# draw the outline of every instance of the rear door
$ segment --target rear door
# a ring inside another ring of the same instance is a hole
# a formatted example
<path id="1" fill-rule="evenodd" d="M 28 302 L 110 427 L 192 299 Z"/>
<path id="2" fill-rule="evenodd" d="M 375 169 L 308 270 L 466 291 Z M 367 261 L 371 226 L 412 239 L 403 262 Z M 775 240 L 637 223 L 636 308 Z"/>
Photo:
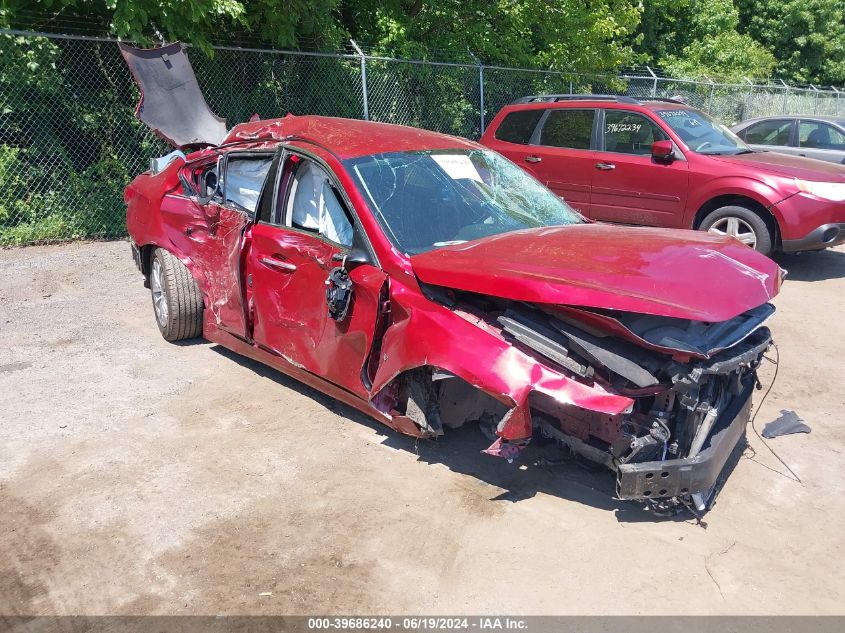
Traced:
<path id="1" fill-rule="evenodd" d="M 315 157 L 295 152 L 283 155 L 275 178 L 272 204 L 262 208 L 257 222 L 250 231 L 251 241 L 246 266 L 255 343 L 279 355 L 291 363 L 328 380 L 362 397 L 369 397 L 364 368 L 371 350 L 387 277 L 380 268 L 369 264 L 357 265 L 350 270 L 353 296 L 347 316 L 339 322 L 328 316 L 326 297 L 327 280 L 333 269 L 341 265 L 333 258 L 347 253 L 352 246 L 368 249 L 368 243 L 349 203 L 327 163 Z"/>
<path id="2" fill-rule="evenodd" d="M 182 179 L 192 187 L 191 195 L 169 194 L 162 200 L 161 215 L 177 252 L 185 253 L 191 260 L 207 302 L 206 309 L 211 313 L 215 326 L 244 338 L 246 330 L 240 273 L 243 235 L 255 209 L 255 204 L 270 165 L 272 154 L 265 152 L 233 152 L 214 160 L 188 166 L 182 172 Z"/>
<path id="3" fill-rule="evenodd" d="M 642 113 L 619 109 L 606 109 L 601 112 L 600 152 L 590 166 L 593 172 L 591 195 L 592 218 L 603 221 L 653 226 L 682 227 L 684 211 L 689 187 L 689 167 L 680 150 L 676 148 L 675 160 L 658 160 L 651 157 L 651 145 L 658 140 L 670 140 L 669 135 L 654 121 Z"/>
<path id="4" fill-rule="evenodd" d="M 825 161 L 845 164 L 845 131 L 824 121 L 801 120 L 798 127 L 797 142 L 799 155 Z"/>
<path id="5" fill-rule="evenodd" d="M 532 139 L 522 165 L 528 166 L 537 178 L 573 207 L 587 217 L 594 217 L 591 205 L 590 187 L 593 176 L 593 166 L 599 157 L 595 149 L 595 126 L 597 110 L 593 108 L 554 108 L 547 109 Z"/>

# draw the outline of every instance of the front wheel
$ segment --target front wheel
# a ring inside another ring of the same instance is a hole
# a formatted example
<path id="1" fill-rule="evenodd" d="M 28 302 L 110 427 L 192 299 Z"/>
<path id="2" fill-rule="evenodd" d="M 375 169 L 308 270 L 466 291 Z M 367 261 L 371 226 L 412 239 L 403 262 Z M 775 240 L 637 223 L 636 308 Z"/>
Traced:
<path id="1" fill-rule="evenodd" d="M 204 305 L 200 291 L 190 272 L 181 261 L 164 249 L 159 248 L 154 251 L 150 269 L 150 286 L 155 317 L 162 336 L 170 342 L 198 337 L 202 334 L 203 312 Z"/>
<path id="2" fill-rule="evenodd" d="M 771 254 L 773 246 L 773 238 L 770 230 L 763 218 L 755 212 L 747 208 L 738 206 L 725 206 L 711 212 L 703 220 L 698 229 L 722 235 L 730 235 L 750 247 L 766 255 Z"/>

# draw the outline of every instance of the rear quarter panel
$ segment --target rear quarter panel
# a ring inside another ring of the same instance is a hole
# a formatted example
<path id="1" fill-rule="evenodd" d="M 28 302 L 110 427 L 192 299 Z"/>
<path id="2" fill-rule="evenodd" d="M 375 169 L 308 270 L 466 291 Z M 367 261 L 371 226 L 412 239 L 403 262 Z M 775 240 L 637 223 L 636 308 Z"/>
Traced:
<path id="1" fill-rule="evenodd" d="M 179 178 L 179 172 L 185 165 L 184 159 L 178 159 L 170 163 L 160 174 L 152 175 L 148 172 L 141 173 L 125 188 L 124 197 L 127 208 L 126 223 L 129 236 L 139 247 L 154 246 L 166 249 L 183 262 L 198 282 L 203 293 L 208 292 L 203 282 L 204 277 L 193 262 L 191 256 L 191 248 L 185 239 L 186 235 L 185 230 L 192 216 L 187 207 L 194 203 L 182 195 L 182 185 Z"/>

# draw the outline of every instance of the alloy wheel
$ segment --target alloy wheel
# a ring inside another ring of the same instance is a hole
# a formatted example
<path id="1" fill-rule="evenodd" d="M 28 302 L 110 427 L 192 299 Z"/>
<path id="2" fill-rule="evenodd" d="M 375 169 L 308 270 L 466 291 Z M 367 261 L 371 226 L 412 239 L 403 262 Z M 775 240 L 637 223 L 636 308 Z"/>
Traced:
<path id="1" fill-rule="evenodd" d="M 159 260 L 157 258 L 153 260 L 150 282 L 156 319 L 162 328 L 166 327 L 168 322 L 169 312 L 167 301 L 164 291 L 163 269 Z"/>
<path id="2" fill-rule="evenodd" d="M 752 248 L 756 248 L 757 242 L 757 235 L 751 225 L 741 218 L 733 216 L 728 216 L 716 220 L 709 229 L 710 232 L 722 235 L 729 235 L 737 239 Z"/>

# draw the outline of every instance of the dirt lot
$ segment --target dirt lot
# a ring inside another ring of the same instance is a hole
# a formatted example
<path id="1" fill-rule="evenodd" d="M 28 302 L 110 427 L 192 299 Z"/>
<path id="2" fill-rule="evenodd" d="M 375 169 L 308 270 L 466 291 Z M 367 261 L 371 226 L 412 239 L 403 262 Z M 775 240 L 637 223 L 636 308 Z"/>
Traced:
<path id="1" fill-rule="evenodd" d="M 782 259 L 789 274 L 773 325 L 782 360 L 777 384 L 758 417 L 758 429 L 784 408 L 797 410 L 814 432 L 770 441 L 803 481 L 801 485 L 776 472 L 784 470 L 755 436 L 725 487 L 703 530 L 692 521 L 655 519 L 630 504 L 614 501 L 610 474 L 589 474 L 573 465 L 546 467 L 512 465 L 477 453 L 486 441 L 477 429 L 459 430 L 436 442 L 414 443 L 282 375 L 206 342 L 177 346 L 166 343 L 155 328 L 149 297 L 133 265 L 126 242 L 0 250 L 0 614 L 393 613 L 730 613 L 734 614 L 845 613 L 845 574 L 842 563 L 845 505 L 845 394 L 845 249 Z"/>

